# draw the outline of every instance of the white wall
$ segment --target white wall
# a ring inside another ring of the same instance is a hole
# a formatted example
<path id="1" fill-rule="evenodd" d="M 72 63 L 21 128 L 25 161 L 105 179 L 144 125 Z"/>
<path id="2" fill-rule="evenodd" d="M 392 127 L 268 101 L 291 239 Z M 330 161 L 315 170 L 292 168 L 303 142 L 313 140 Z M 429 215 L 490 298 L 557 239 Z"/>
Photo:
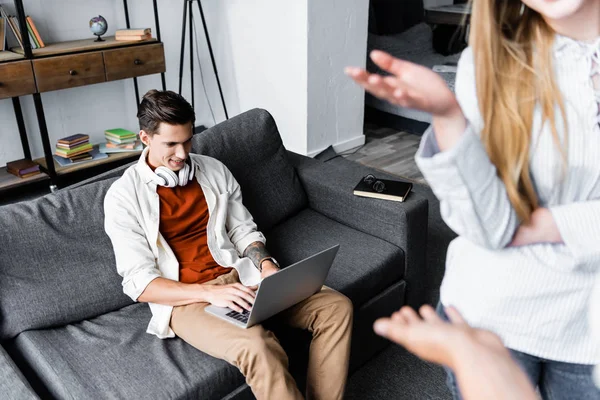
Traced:
<path id="1" fill-rule="evenodd" d="M 344 74 L 344 67 L 349 66 L 365 67 L 368 17 L 368 0 L 309 0 L 308 11 L 308 141 L 307 155 L 315 155 L 333 144 L 336 151 L 340 152 L 364 144 L 363 126 L 364 110 L 364 91 Z"/>
<path id="2" fill-rule="evenodd" d="M 314 154 L 330 145 L 341 151 L 362 143 L 363 93 L 342 74 L 345 65 L 365 66 L 368 0 L 254 0 L 202 0 L 229 116 L 257 107 L 265 108 L 274 116 L 287 149 L 304 154 Z M 102 142 L 104 129 L 119 127 L 137 130 L 136 107 L 132 79 L 41 94 L 42 95 L 51 143 L 66 135 L 82 132 L 90 134 L 92 142 Z M 87 23 L 92 16 L 103 15 L 109 23 L 108 36 L 125 25 L 121 0 L 97 0 L 90 2 L 75 0 L 24 0 L 26 12 L 34 18 L 41 34 L 47 42 L 79 39 L 91 36 Z M 197 61 L 195 65 L 195 94 L 197 122 L 209 127 L 225 119 L 198 12 L 195 6 L 197 40 L 205 87 L 214 113 L 214 120 L 208 106 Z M 175 0 L 159 0 L 162 39 L 165 44 L 167 89 L 178 89 L 179 59 L 183 3 Z M 10 99 L 0 100 L 0 165 L 23 156 Z M 32 96 L 21 97 L 33 158 L 43 154 Z M 154 26 L 152 2 L 148 0 L 128 1 L 132 27 Z M 159 75 L 139 78 L 140 94 L 161 84 Z M 191 102 L 188 53 L 186 49 L 183 94 Z M 12 1 L 0 0 L 9 11 L 13 10 Z"/>

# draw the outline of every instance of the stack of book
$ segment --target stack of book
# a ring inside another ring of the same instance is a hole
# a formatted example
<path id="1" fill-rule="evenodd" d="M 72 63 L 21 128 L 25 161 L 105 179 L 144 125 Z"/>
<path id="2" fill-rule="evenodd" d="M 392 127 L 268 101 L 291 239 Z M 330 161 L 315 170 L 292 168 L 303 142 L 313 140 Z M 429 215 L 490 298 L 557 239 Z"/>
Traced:
<path id="1" fill-rule="evenodd" d="M 56 146 L 55 155 L 69 160 L 72 162 L 92 159 L 92 155 L 90 153 L 94 147 L 89 142 L 89 136 L 84 134 L 76 134 L 58 140 Z"/>
<path id="2" fill-rule="evenodd" d="M 128 130 L 120 128 L 106 130 L 105 133 L 106 143 L 99 146 L 99 151 L 102 153 L 113 153 L 135 151 L 142 151 L 142 145 L 138 138 L 137 134 Z"/>
<path id="3" fill-rule="evenodd" d="M 40 166 L 36 163 L 28 159 L 20 159 L 12 162 L 8 162 L 6 166 L 8 172 L 12 174 L 21 178 L 25 178 L 39 174 L 40 174 Z"/>
<path id="4" fill-rule="evenodd" d="M 142 41 L 147 40 L 152 38 L 151 32 L 151 28 L 140 28 L 136 29 L 125 29 L 117 30 L 114 38 L 118 41 Z"/>
<path id="5" fill-rule="evenodd" d="M 6 49 L 6 34 L 7 26 L 10 28 L 18 43 L 21 48 L 24 48 L 23 43 L 23 37 L 17 17 L 8 15 L 0 5 L 0 50 Z M 31 17 L 27 15 L 26 19 L 27 31 L 25 34 L 29 36 L 29 40 L 32 49 L 37 49 L 45 47 L 45 44 L 40 35 Z"/>

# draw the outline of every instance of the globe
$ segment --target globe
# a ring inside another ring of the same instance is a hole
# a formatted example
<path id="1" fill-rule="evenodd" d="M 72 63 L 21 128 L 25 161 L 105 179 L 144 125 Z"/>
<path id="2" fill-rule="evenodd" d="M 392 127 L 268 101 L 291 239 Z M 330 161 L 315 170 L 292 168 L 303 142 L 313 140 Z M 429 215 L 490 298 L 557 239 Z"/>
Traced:
<path id="1" fill-rule="evenodd" d="M 99 37 L 95 40 L 98 41 L 102 41 L 104 40 L 100 37 L 103 35 L 107 32 L 108 25 L 106 20 L 105 19 L 105 18 L 100 15 L 96 17 L 91 18 L 89 22 L 89 26 L 92 33 Z"/>

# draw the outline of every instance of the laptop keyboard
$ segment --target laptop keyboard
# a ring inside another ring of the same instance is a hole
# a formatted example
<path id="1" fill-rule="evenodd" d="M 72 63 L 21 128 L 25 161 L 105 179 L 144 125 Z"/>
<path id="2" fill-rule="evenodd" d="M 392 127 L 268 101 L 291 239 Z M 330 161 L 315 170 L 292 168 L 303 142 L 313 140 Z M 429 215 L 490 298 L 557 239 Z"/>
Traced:
<path id="1" fill-rule="evenodd" d="M 235 311 L 230 311 L 230 312 L 225 315 L 232 318 L 233 318 L 241 322 L 246 323 L 247 323 L 250 315 L 250 312 L 247 310 L 243 310 L 243 312 L 239 313 Z"/>

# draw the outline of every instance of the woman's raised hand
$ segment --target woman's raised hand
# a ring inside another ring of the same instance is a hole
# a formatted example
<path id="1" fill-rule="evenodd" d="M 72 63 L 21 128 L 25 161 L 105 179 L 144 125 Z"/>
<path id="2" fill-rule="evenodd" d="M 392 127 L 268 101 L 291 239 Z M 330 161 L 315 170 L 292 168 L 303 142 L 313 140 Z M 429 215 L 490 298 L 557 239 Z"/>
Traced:
<path id="1" fill-rule="evenodd" d="M 398 59 L 384 52 L 376 50 L 370 56 L 374 63 L 392 75 L 385 76 L 370 73 L 363 69 L 354 67 L 347 67 L 345 71 L 353 80 L 375 96 L 402 107 L 416 109 L 432 114 L 434 129 L 437 135 L 442 134 L 445 138 L 437 137 L 441 149 L 451 146 L 463 132 L 466 126 L 466 120 L 455 96 L 440 75 L 426 67 Z"/>

